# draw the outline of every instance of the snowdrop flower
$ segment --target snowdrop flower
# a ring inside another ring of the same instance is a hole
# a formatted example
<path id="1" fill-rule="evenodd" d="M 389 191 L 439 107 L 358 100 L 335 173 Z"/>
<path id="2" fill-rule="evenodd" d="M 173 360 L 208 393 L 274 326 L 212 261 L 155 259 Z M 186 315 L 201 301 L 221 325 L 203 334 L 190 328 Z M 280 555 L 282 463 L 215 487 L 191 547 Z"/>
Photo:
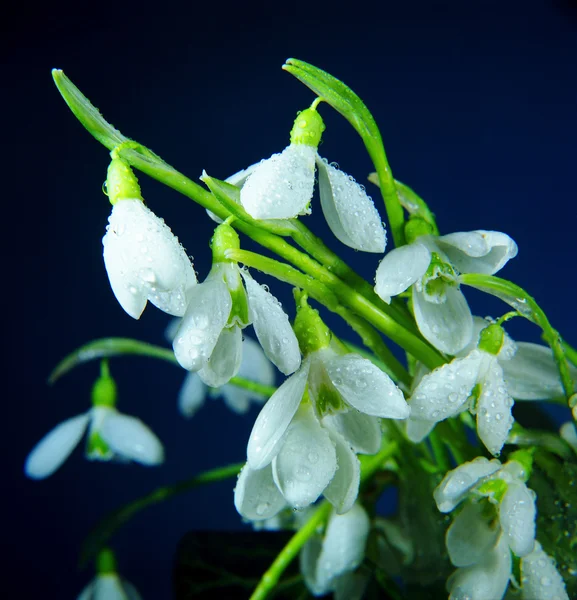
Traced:
<path id="1" fill-rule="evenodd" d="M 511 552 L 520 558 L 527 557 L 535 549 L 535 522 L 536 516 L 535 493 L 525 485 L 530 469 L 531 459 L 527 452 L 518 450 L 504 466 L 496 459 L 489 461 L 481 456 L 450 471 L 433 493 L 439 511 L 449 513 L 465 500 L 464 505 L 447 531 L 446 544 L 451 561 L 458 569 L 448 580 L 447 585 L 453 599 L 482 600 L 486 598 L 500 599 L 504 596 L 511 574 L 512 563 Z"/>
<path id="2" fill-rule="evenodd" d="M 192 417 L 203 404 L 207 394 L 213 398 L 221 396 L 228 407 L 237 414 L 244 414 L 249 410 L 251 402 L 262 404 L 266 400 L 266 396 L 257 392 L 249 390 L 230 384 L 226 384 L 219 388 L 210 388 L 204 384 L 197 373 L 188 373 L 179 393 L 178 400 L 179 409 L 182 415 L 188 418 Z M 242 359 L 238 375 L 249 380 L 268 386 L 273 386 L 275 382 L 275 374 L 272 364 L 265 356 L 260 345 L 249 337 L 245 336 L 243 342 Z"/>
<path id="3" fill-rule="evenodd" d="M 240 269 L 237 264 L 226 258 L 226 250 L 239 247 L 238 235 L 230 225 L 224 223 L 216 227 L 212 242 L 213 258 L 212 269 L 204 282 L 193 287 L 189 292 L 187 310 L 174 338 L 173 347 L 177 361 L 187 370 L 197 372 L 201 380 L 210 387 L 221 387 L 238 373 L 242 360 L 242 329 L 252 323 L 259 341 L 266 355 L 285 375 L 294 372 L 300 365 L 300 354 L 297 341 L 286 314 L 277 299 L 264 287 L 255 282 L 247 271 Z"/>
<path id="4" fill-rule="evenodd" d="M 299 370 L 286 380 L 266 403 L 256 420 L 247 445 L 247 463 L 240 474 L 235 491 L 235 506 L 242 516 L 251 520 L 268 519 L 288 505 L 300 509 L 310 505 L 322 494 L 331 502 L 339 514 L 348 512 L 357 497 L 360 477 L 360 465 L 355 453 L 375 454 L 381 446 L 380 418 L 406 419 L 410 411 L 400 390 L 387 375 L 369 361 L 340 347 L 316 311 L 308 306 L 305 294 L 297 293 L 297 315 L 294 327 L 305 358 Z"/>
<path id="5" fill-rule="evenodd" d="M 333 233 L 342 243 L 358 250 L 383 253 L 386 245 L 386 233 L 378 212 L 364 189 L 349 176 L 320 157 L 317 151 L 325 126 L 316 108 L 312 107 L 298 114 L 291 132 L 291 143 L 282 153 L 274 155 L 251 168 L 240 193 L 240 201 L 247 213 L 257 219 L 287 219 L 311 213 L 310 204 L 313 194 L 315 175 L 315 164 L 319 171 L 319 188 L 322 209 L 327 222 Z"/>
<path id="6" fill-rule="evenodd" d="M 536 541 L 532 552 L 521 559 L 520 567 L 521 571 L 522 600 L 570 600 L 563 579 L 558 571 L 552 558 L 544 552 L 540 544 Z"/>
<path id="7" fill-rule="evenodd" d="M 505 382 L 501 361 L 509 360 L 515 352 L 515 346 L 499 324 L 492 324 L 481 331 L 479 344 L 464 357 L 455 359 L 424 376 L 414 390 L 410 401 L 412 426 L 408 426 L 407 433 L 412 441 L 419 442 L 426 436 L 435 423 L 469 409 L 477 418 L 477 430 L 479 437 L 488 450 L 494 455 L 499 454 L 513 423 L 511 410 L 514 402 Z"/>
<path id="8" fill-rule="evenodd" d="M 472 315 L 467 302 L 459 287 L 459 273 L 474 273 L 495 274 L 512 258 L 517 255 L 517 247 L 514 241 L 504 233 L 483 230 L 455 233 L 439 237 L 422 233 L 431 227 L 419 219 L 413 218 L 408 222 L 415 225 L 407 229 L 407 238 L 411 243 L 388 252 L 380 263 L 376 273 L 375 292 L 387 303 L 395 296 L 412 287 L 412 301 L 415 318 L 421 334 L 434 346 L 441 351 L 454 356 L 470 342 L 473 332 Z"/>
<path id="9" fill-rule="evenodd" d="M 196 276 L 192 265 L 182 246 L 166 224 L 145 206 L 136 178 L 128 166 L 120 159 L 114 157 L 108 169 L 107 188 L 110 201 L 113 206 L 106 233 L 102 240 L 104 262 L 112 289 L 121 306 L 132 317 L 138 320 L 149 300 L 161 310 L 175 316 L 183 316 L 186 309 L 186 295 L 196 283 Z"/>
<path id="10" fill-rule="evenodd" d="M 43 479 L 55 472 L 70 455 L 88 428 L 88 440 L 86 456 L 89 460 L 107 461 L 115 458 L 121 460 L 132 460 L 147 466 L 161 464 L 164 459 L 164 451 L 161 443 L 151 430 L 139 419 L 123 414 L 116 410 L 116 385 L 108 373 L 107 366 L 103 366 L 102 373 L 92 389 L 92 407 L 88 412 L 68 419 L 58 425 L 52 430 L 33 448 L 25 463 L 25 472 L 28 477 L 35 479 Z"/>
<path id="11" fill-rule="evenodd" d="M 116 571 L 116 562 L 113 553 L 108 549 L 104 549 L 99 553 L 97 569 L 98 573 L 94 579 L 87 585 L 76 600 L 142 600 L 141 596 L 133 585 L 125 579 L 119 576 Z"/>
<path id="12" fill-rule="evenodd" d="M 347 513 L 342 515 L 332 512 L 323 535 L 317 534 L 310 537 L 300 552 L 300 568 L 306 585 L 313 596 L 321 596 L 333 591 L 336 599 L 349 600 L 361 598 L 368 582 L 362 575 L 358 576 L 353 571 L 362 563 L 365 553 L 365 548 L 370 526 L 368 515 L 360 504 L 355 503 Z"/>

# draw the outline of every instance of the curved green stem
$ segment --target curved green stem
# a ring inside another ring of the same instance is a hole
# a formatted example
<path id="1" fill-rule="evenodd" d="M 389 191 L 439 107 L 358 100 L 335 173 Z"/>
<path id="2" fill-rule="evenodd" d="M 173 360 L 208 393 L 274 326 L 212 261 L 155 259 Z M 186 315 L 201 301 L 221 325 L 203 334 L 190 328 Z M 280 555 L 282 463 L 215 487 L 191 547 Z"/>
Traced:
<path id="1" fill-rule="evenodd" d="M 91 560 L 108 541 L 114 533 L 137 513 L 148 507 L 159 503 L 203 485 L 234 477 L 239 473 L 244 463 L 217 468 L 204 472 L 191 478 L 172 485 L 160 487 L 148 494 L 129 503 L 105 516 L 86 537 L 81 549 L 80 558 L 80 564 L 84 565 Z"/>
<path id="2" fill-rule="evenodd" d="M 136 355 L 160 359 L 180 367 L 172 350 L 130 338 L 118 338 L 113 337 L 94 340 L 78 348 L 61 360 L 51 373 L 47 383 L 52 384 L 69 371 L 79 365 L 90 361 L 108 357 Z M 276 391 L 275 387 L 255 382 L 239 376 L 234 376 L 228 383 L 269 397 Z"/>

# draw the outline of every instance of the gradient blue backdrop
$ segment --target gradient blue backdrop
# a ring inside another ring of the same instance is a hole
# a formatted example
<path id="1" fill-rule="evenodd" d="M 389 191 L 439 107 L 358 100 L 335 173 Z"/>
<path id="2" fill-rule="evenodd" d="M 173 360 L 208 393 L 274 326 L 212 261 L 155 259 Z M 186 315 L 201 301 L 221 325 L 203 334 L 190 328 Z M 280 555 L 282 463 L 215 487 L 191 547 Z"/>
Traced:
<path id="1" fill-rule="evenodd" d="M 572 343 L 577 343 L 575 250 L 576 60 L 575 6 L 567 1 L 454 2 L 352 4 L 346 7 L 245 5 L 232 8 L 215 3 L 181 12 L 161 6 L 153 16 L 107 5 L 78 16 L 54 9 L 9 15 L 2 23 L 3 184 L 4 360 L 4 415 L 2 432 L 4 528 L 3 539 L 11 570 L 3 579 L 18 585 L 18 598 L 73 598 L 93 575 L 76 569 L 76 552 L 85 533 L 103 512 L 161 485 L 208 468 L 244 459 L 245 446 L 256 412 L 240 418 L 213 401 L 189 423 L 176 413 L 176 397 L 184 372 L 146 359 L 121 358 L 111 364 L 120 392 L 120 408 L 150 423 L 166 445 L 166 464 L 158 469 L 86 462 L 79 451 L 51 479 L 41 482 L 26 481 L 21 469 L 29 449 L 57 422 L 86 410 L 97 364 L 83 366 L 50 388 L 44 381 L 57 360 L 85 341 L 107 335 L 132 336 L 161 344 L 167 316 L 149 307 L 138 323 L 123 313 L 110 290 L 102 262 L 101 239 L 110 207 L 101 191 L 108 161 L 107 152 L 79 126 L 52 84 L 50 68 L 60 67 L 125 135 L 140 141 L 194 179 L 205 169 L 219 179 L 284 148 L 295 112 L 311 103 L 313 94 L 279 68 L 289 55 L 309 61 L 341 78 L 364 99 L 380 126 L 394 174 L 428 200 L 444 233 L 480 228 L 506 231 L 519 243 L 519 256 L 501 273 L 532 292 L 554 323 Z M 138 516 L 115 539 L 122 572 L 150 599 L 170 598 L 171 557 L 181 534 L 190 529 L 229 529 L 241 526 L 232 504 L 231 481 L 178 498 Z M 208 245 L 212 224 L 195 203 L 143 176 L 141 182 L 148 205 L 168 222 L 194 258 L 201 279 L 210 267 Z M 348 124 L 327 106 L 320 107 L 328 125 L 320 153 L 362 182 L 371 167 L 362 145 Z M 379 257 L 351 252 L 330 237 L 317 204 L 307 223 L 371 280 Z M 505 313 L 505 306 L 470 292 L 472 309 L 483 315 Z M 518 338 L 538 340 L 536 329 L 513 321 L 509 331 Z M 271 287 L 291 312 L 291 291 L 273 283 Z"/>

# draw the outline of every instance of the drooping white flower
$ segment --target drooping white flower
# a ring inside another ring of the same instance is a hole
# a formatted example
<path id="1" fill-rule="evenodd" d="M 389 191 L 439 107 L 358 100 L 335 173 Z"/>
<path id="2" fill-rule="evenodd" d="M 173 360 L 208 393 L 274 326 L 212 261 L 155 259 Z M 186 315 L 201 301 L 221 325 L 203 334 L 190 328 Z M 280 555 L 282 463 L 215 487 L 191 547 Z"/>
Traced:
<path id="1" fill-rule="evenodd" d="M 519 456 L 502 465 L 496 458 L 490 461 L 482 457 L 463 464 L 449 472 L 433 493 L 439 511 L 446 513 L 453 511 L 460 503 L 464 504 L 447 531 L 446 542 L 448 553 L 452 562 L 458 569 L 449 579 L 447 583 L 451 598 L 481 600 L 485 598 L 502 599 L 506 591 L 512 568 L 511 552 L 521 559 L 531 555 L 535 547 L 535 523 L 536 517 L 535 494 L 524 484 L 528 476 L 523 456 Z"/>
<path id="2" fill-rule="evenodd" d="M 247 447 L 247 462 L 240 475 L 235 491 L 235 505 L 242 516 L 252 520 L 269 518 L 286 505 L 299 509 L 311 505 L 322 493 L 340 514 L 349 510 L 357 496 L 360 477 L 360 466 L 356 453 L 375 454 L 381 445 L 380 418 L 405 419 L 410 413 L 401 391 L 387 375 L 369 361 L 355 354 L 343 353 L 334 341 L 321 341 L 309 337 L 300 343 L 306 356 L 299 370 L 285 381 L 263 407 L 254 425 Z M 303 335 L 330 339 L 330 333 L 316 312 L 307 305 L 298 307 L 295 330 Z"/>
<path id="3" fill-rule="evenodd" d="M 112 551 L 108 549 L 104 549 L 99 554 L 98 559 L 97 574 L 94 578 L 84 589 L 76 600 L 142 600 L 141 596 L 134 585 L 116 573 L 116 562 Z"/>
<path id="4" fill-rule="evenodd" d="M 501 364 L 512 357 L 515 351 L 514 344 L 499 325 L 494 324 L 482 330 L 479 345 L 462 358 L 457 358 L 424 376 L 413 391 L 410 402 L 413 425 L 407 428 L 407 434 L 412 441 L 419 442 L 428 434 L 433 424 L 453 416 L 467 409 L 476 414 L 478 435 L 489 451 L 495 455 L 499 454 L 513 423 L 511 409 L 514 402 L 506 385 Z"/>
<path id="5" fill-rule="evenodd" d="M 168 226 L 145 205 L 141 197 L 135 177 L 126 165 L 118 159 L 114 159 L 109 168 L 107 186 L 113 207 L 106 233 L 102 240 L 104 262 L 112 289 L 122 308 L 133 318 L 138 319 L 149 301 L 165 312 L 175 316 L 183 316 L 186 309 L 186 296 L 196 283 L 196 276 L 192 265 L 185 251 Z"/>
<path id="6" fill-rule="evenodd" d="M 233 411 L 239 414 L 244 414 L 250 407 L 251 402 L 261 404 L 266 400 L 266 396 L 257 392 L 249 390 L 230 384 L 226 384 L 219 388 L 210 388 L 204 384 L 197 373 L 192 372 L 187 374 L 178 396 L 178 404 L 181 414 L 188 418 L 192 417 L 204 403 L 207 394 L 214 398 L 221 396 L 228 407 Z M 243 340 L 242 361 L 238 372 L 239 376 L 266 386 L 273 386 L 275 381 L 275 373 L 271 362 L 266 358 L 260 345 L 246 335 Z"/>
<path id="7" fill-rule="evenodd" d="M 195 286 L 188 295 L 188 308 L 174 338 L 173 347 L 178 362 L 187 370 L 197 372 L 204 383 L 211 387 L 221 387 L 238 373 L 242 360 L 242 329 L 252 323 L 258 339 L 266 355 L 281 372 L 289 375 L 300 366 L 300 354 L 297 341 L 287 316 L 277 299 L 266 289 L 253 280 L 248 271 L 240 269 L 237 264 L 227 259 L 225 255 L 226 249 L 238 245 L 238 236 L 228 224 L 221 224 L 215 231 L 213 239 L 213 266 L 209 275 L 204 282 Z"/>
<path id="8" fill-rule="evenodd" d="M 94 385 L 92 395 L 93 406 L 89 411 L 66 420 L 59 424 L 38 442 L 28 456 L 25 465 L 25 472 L 28 477 L 35 479 L 42 479 L 49 476 L 59 468 L 74 450 L 87 430 L 88 434 L 86 457 L 90 460 L 108 461 L 114 459 L 125 461 L 135 461 L 147 466 L 158 465 L 164 461 L 164 452 L 162 444 L 152 431 L 139 419 L 119 412 L 115 407 L 116 393 L 114 383 L 108 374 L 107 367 L 103 367 L 103 373 Z"/>
<path id="9" fill-rule="evenodd" d="M 319 187 L 321 204 L 327 223 L 336 237 L 346 245 L 361 251 L 383 253 L 386 245 L 386 233 L 378 212 L 363 187 L 356 183 L 354 179 L 320 157 L 317 150 L 324 127 L 322 119 L 313 107 L 298 114 L 291 135 L 291 143 L 283 152 L 274 155 L 251 168 L 245 181 L 238 177 L 243 184 L 240 195 L 240 201 L 247 213 L 257 219 L 287 219 L 311 213 L 310 204 L 313 194 L 316 166 L 319 172 Z"/>
<path id="10" fill-rule="evenodd" d="M 335 591 L 335 597 L 344 599 L 360 598 L 367 582 L 363 577 L 355 578 L 353 571 L 363 562 L 366 543 L 370 527 L 368 515 L 360 504 L 355 503 L 347 513 L 342 515 L 332 512 L 323 535 L 315 534 L 309 538 L 300 553 L 300 567 L 306 586 L 313 595 L 320 596 Z"/>
<path id="11" fill-rule="evenodd" d="M 449 355 L 455 355 L 470 343 L 473 333 L 472 316 L 467 302 L 459 287 L 459 273 L 476 273 L 495 274 L 512 258 L 517 255 L 517 247 L 514 241 L 504 233 L 479 230 L 469 232 L 461 232 L 443 236 L 421 235 L 407 245 L 395 249 L 386 254 L 377 269 L 375 291 L 385 302 L 390 302 L 391 297 L 400 294 L 412 286 L 412 299 L 415 318 L 421 334 L 434 346 Z"/>
<path id="12" fill-rule="evenodd" d="M 115 573 L 98 574 L 84 589 L 76 600 L 142 600 L 141 596 L 135 587 L 128 581 Z"/>

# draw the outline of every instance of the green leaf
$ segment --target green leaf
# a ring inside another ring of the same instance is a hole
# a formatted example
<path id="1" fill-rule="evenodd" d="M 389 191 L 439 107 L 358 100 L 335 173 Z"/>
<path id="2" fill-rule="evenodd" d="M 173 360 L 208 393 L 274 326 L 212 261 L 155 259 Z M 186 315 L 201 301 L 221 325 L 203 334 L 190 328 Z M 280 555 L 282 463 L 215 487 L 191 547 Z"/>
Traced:
<path id="1" fill-rule="evenodd" d="M 574 394 L 574 383 L 571 377 L 567 360 L 559 334 L 551 325 L 546 315 L 534 299 L 525 290 L 509 281 L 490 275 L 468 273 L 459 275 L 459 281 L 463 284 L 470 286 L 497 297 L 511 306 L 522 316 L 539 326 L 543 332 L 543 338 L 551 348 L 560 374 L 565 394 L 568 399 Z"/>
<path id="2" fill-rule="evenodd" d="M 381 192 L 383 196 L 395 245 L 398 246 L 404 243 L 403 221 L 404 217 L 402 208 L 398 198 L 394 179 L 387 159 L 380 132 L 373 116 L 358 95 L 342 82 L 328 73 L 306 62 L 291 58 L 286 61 L 282 68 L 298 79 L 347 119 L 362 139 L 378 174 Z"/>

